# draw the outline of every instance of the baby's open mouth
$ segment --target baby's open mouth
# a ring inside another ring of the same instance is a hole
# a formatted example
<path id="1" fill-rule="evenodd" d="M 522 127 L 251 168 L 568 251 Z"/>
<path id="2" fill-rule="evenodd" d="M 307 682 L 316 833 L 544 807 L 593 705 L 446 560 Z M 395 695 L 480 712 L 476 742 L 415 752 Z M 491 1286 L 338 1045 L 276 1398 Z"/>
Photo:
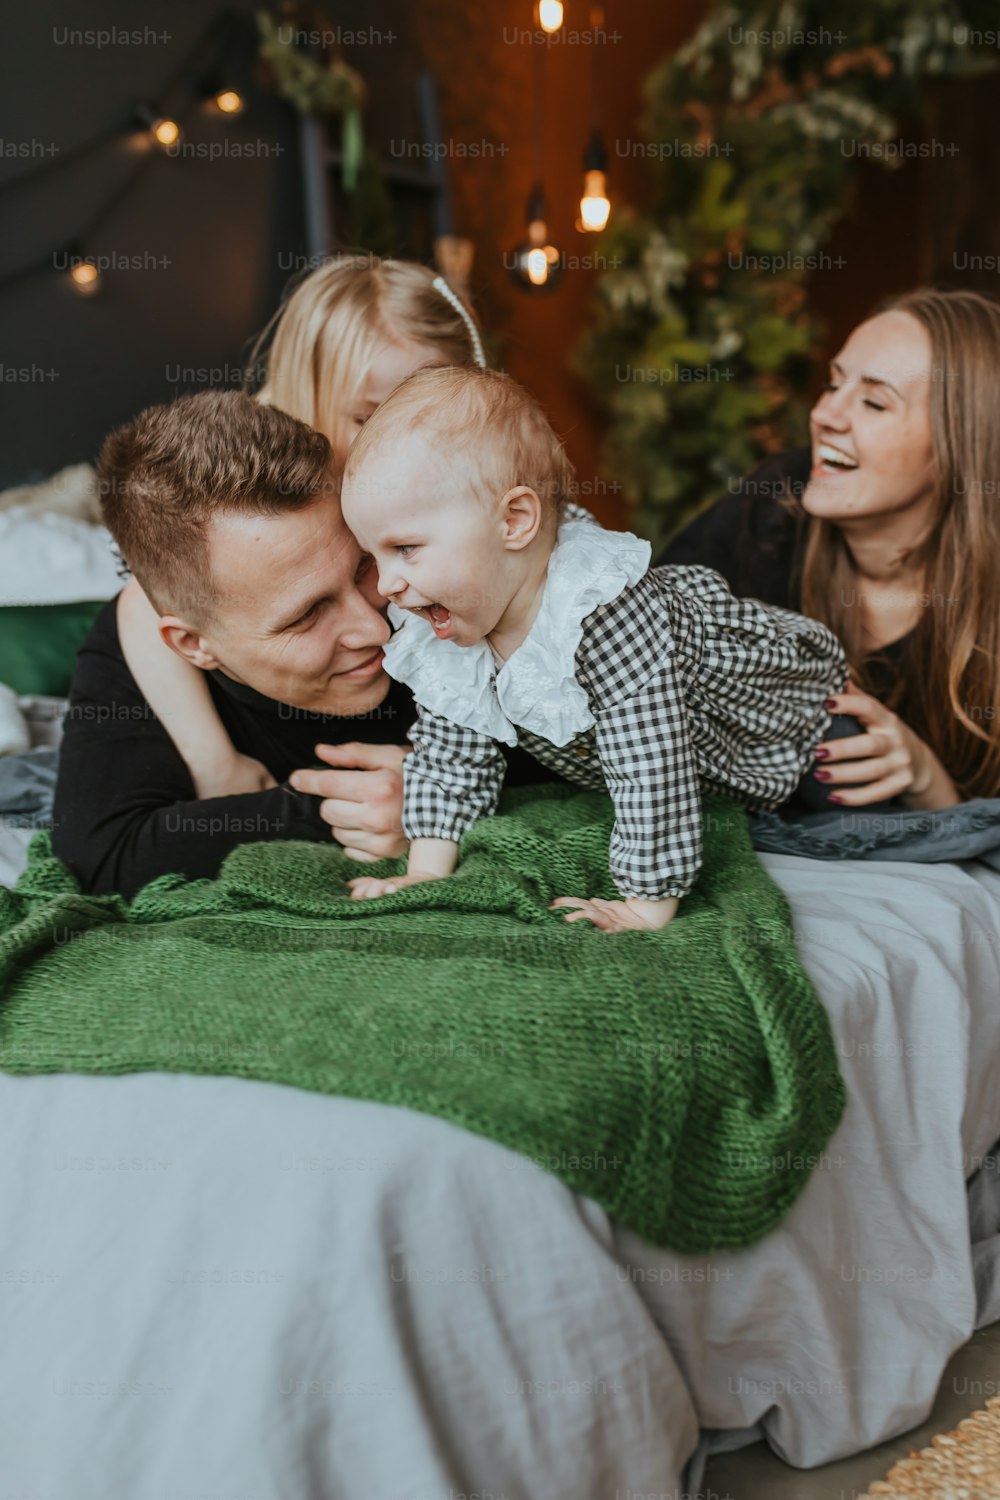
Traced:
<path id="1" fill-rule="evenodd" d="M 440 638 L 447 638 L 450 632 L 451 620 L 451 612 L 440 604 L 435 603 L 418 611 L 425 616 L 431 623 L 436 635 Z"/>

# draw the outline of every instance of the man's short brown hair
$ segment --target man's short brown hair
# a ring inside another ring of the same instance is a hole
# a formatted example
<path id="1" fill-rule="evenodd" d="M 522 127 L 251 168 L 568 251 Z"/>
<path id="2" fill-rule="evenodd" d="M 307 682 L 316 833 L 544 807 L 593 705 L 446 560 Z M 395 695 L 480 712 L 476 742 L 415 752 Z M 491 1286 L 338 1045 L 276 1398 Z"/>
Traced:
<path id="1" fill-rule="evenodd" d="M 148 408 L 105 440 L 98 461 L 98 481 L 103 517 L 125 561 L 158 611 L 184 613 L 192 623 L 206 623 L 219 599 L 210 566 L 208 530 L 213 517 L 221 515 L 270 515 L 299 510 L 335 488 L 330 444 L 324 436 L 289 415 L 235 390 L 183 396 L 171 403 Z"/>

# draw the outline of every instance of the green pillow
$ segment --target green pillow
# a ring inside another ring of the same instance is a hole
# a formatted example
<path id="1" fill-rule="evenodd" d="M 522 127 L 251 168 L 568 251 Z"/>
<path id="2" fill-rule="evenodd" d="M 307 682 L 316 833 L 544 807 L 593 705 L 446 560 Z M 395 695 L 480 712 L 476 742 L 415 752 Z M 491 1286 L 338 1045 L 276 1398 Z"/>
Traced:
<path id="1" fill-rule="evenodd" d="M 86 638 L 97 614 L 107 600 L 56 604 L 0 606 L 0 681 L 21 695 L 66 696 L 74 669 L 76 654 Z"/>

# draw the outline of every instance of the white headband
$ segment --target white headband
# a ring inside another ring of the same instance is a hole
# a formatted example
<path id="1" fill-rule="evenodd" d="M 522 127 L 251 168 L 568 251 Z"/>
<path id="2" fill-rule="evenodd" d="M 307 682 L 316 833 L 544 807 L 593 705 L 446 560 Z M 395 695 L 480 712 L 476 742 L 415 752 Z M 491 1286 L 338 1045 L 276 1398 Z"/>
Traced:
<path id="1" fill-rule="evenodd" d="M 487 367 L 480 335 L 475 323 L 467 308 L 441 275 L 434 278 L 433 285 L 446 299 L 460 316 L 465 324 L 472 344 L 477 365 L 481 368 Z"/>

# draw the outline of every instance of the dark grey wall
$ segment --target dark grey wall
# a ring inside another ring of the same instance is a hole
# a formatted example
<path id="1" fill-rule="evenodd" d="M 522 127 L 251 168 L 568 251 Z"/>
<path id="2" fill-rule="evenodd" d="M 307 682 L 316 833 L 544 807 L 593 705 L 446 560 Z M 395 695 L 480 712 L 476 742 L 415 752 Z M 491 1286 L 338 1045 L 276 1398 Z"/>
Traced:
<path id="1" fill-rule="evenodd" d="M 251 340 L 275 309 L 294 262 L 305 252 L 296 114 L 254 79 L 254 0 L 235 7 L 249 19 L 233 70 L 250 103 L 242 115 L 229 121 L 203 111 L 191 113 L 186 142 L 204 148 L 201 156 L 156 157 L 113 214 L 85 243 L 86 252 L 130 260 L 137 269 L 107 270 L 100 295 L 83 299 L 53 268 L 0 290 L 0 487 L 51 473 L 65 464 L 93 457 L 105 433 L 146 405 L 169 399 L 180 391 L 236 383 Z M 127 116 L 134 101 L 155 95 L 220 7 L 203 0 L 99 0 L 32 0 L 6 17 L 0 73 L 0 185 L 10 182 L 50 156 L 18 154 L 59 148 L 58 155 Z M 65 164 L 36 183 L 0 192 L 0 277 L 66 244 L 139 160 L 134 137 L 107 144 L 86 161 Z M 404 30 L 389 44 L 344 50 L 349 60 L 373 80 L 368 130 L 375 132 L 387 80 L 398 99 L 400 64 L 413 71 Z M 358 3 L 328 8 L 341 26 L 385 26 L 402 6 Z M 76 43 L 64 39 L 66 31 L 110 29 L 149 32 L 139 45 Z M 182 112 L 192 101 L 189 81 L 161 102 Z M 228 153 L 211 161 L 206 150 L 214 144 Z"/>

